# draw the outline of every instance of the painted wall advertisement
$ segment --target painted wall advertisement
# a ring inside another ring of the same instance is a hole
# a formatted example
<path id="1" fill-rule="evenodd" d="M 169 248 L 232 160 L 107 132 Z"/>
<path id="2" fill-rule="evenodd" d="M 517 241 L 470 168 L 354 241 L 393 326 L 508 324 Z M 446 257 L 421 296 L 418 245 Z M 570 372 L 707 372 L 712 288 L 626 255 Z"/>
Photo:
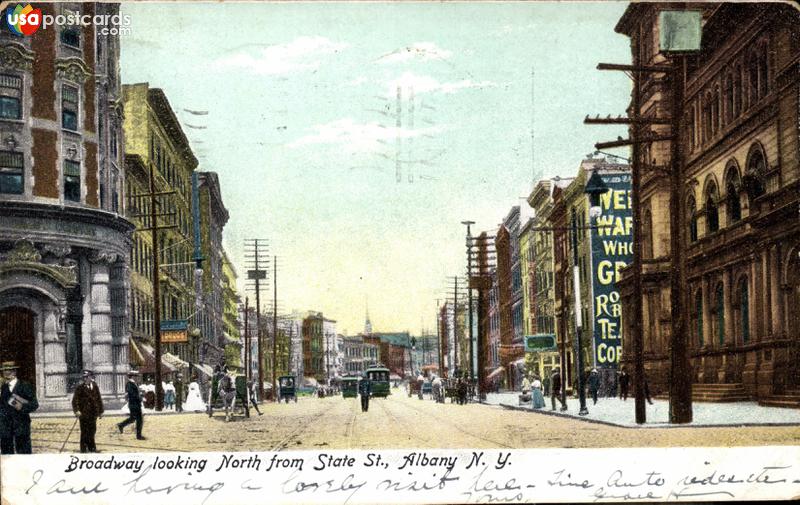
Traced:
<path id="1" fill-rule="evenodd" d="M 595 220 L 596 228 L 591 230 L 592 257 L 592 274 L 594 321 L 593 335 L 594 349 L 594 365 L 599 368 L 617 368 L 622 350 L 621 320 L 622 308 L 618 284 L 621 269 L 631 262 L 633 257 L 633 246 L 631 198 L 631 179 L 629 174 L 606 174 L 601 177 L 610 190 L 601 196 L 600 201 L 602 214 Z"/>

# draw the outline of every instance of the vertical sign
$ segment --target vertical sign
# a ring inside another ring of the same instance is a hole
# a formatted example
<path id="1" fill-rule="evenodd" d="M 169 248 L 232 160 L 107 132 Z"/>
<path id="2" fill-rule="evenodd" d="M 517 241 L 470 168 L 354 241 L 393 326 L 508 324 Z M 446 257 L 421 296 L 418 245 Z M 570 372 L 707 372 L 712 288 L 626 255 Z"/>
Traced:
<path id="1" fill-rule="evenodd" d="M 594 320 L 593 335 L 594 360 L 596 367 L 617 369 L 622 350 L 621 321 L 622 308 L 618 286 L 620 270 L 632 261 L 633 253 L 632 233 L 631 184 L 630 174 L 606 174 L 601 177 L 610 190 L 601 196 L 601 214 L 595 221 L 596 228 L 591 230 L 592 236 L 592 275 Z"/>

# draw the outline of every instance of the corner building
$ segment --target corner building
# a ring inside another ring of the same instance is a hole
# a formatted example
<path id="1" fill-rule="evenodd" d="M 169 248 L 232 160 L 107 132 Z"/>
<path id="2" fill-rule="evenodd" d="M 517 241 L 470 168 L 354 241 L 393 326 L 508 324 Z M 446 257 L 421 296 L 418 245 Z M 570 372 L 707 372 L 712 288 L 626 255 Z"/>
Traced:
<path id="1" fill-rule="evenodd" d="M 14 360 L 21 366 L 20 377 L 34 385 L 42 410 L 69 410 L 70 396 L 84 368 L 93 369 L 108 408 L 123 402 L 125 375 L 128 369 L 128 290 L 132 224 L 124 218 L 125 202 L 122 184 L 125 176 L 122 146 L 122 109 L 120 101 L 118 36 L 102 35 L 92 26 L 50 26 L 24 38 L 12 34 L 5 26 L 0 29 L 0 240 L 0 361 Z M 40 5 L 43 14 L 118 14 L 118 4 L 61 3 Z"/>
<path id="2" fill-rule="evenodd" d="M 652 389 L 666 391 L 669 378 L 670 314 L 669 305 L 669 233 L 681 233 L 681 253 L 686 259 L 684 307 L 694 399 L 726 401 L 753 399 L 765 404 L 800 407 L 800 226 L 800 144 L 798 140 L 800 81 L 800 14 L 788 5 L 765 3 L 708 3 L 686 4 L 655 3 L 630 5 L 615 30 L 630 37 L 633 59 L 647 66 L 667 63 L 659 48 L 658 12 L 669 9 L 694 9 L 702 12 L 702 48 L 688 57 L 678 76 L 683 88 L 681 107 L 683 119 L 678 135 L 681 175 L 681 230 L 669 230 L 667 175 L 643 174 L 642 201 L 642 234 L 645 365 Z M 672 88 L 657 75 L 642 75 L 641 116 L 669 116 Z M 670 165 L 668 141 L 642 149 L 642 162 L 654 165 Z M 624 302 L 624 321 L 631 322 L 630 302 Z M 628 285 L 622 297 L 634 296 Z"/>

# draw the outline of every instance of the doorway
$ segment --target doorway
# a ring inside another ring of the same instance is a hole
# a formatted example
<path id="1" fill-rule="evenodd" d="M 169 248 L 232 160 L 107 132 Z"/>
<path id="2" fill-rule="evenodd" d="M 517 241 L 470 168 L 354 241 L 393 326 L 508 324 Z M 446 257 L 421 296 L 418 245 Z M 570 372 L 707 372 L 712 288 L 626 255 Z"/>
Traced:
<path id="1" fill-rule="evenodd" d="M 22 307 L 11 307 L 0 310 L 0 362 L 15 361 L 18 366 L 18 377 L 36 387 L 36 362 L 35 355 L 34 312 Z"/>

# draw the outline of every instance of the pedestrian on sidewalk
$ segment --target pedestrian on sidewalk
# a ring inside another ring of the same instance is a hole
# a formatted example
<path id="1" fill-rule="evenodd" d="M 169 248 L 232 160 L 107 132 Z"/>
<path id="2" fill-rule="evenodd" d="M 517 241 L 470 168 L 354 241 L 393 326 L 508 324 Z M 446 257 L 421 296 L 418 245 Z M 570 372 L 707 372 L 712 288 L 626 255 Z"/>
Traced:
<path id="1" fill-rule="evenodd" d="M 561 404 L 561 410 L 567 410 L 567 407 L 561 395 L 562 379 L 560 374 L 560 370 L 557 366 L 556 368 L 554 368 L 550 378 L 551 386 L 551 410 L 556 410 L 556 398 Z"/>
<path id="2" fill-rule="evenodd" d="M 653 403 L 650 393 L 650 391 L 648 381 L 646 375 L 644 378 L 644 392 L 646 400 L 651 406 Z"/>
<path id="3" fill-rule="evenodd" d="M 361 399 L 361 404 L 362 412 L 367 412 L 369 407 L 369 403 L 371 392 L 371 382 L 365 372 L 359 384 L 359 391 Z"/>
<path id="4" fill-rule="evenodd" d="M 128 401 L 129 417 L 116 425 L 121 435 L 125 426 L 135 422 L 136 436 L 137 440 L 147 440 L 142 434 L 143 425 L 142 402 L 142 397 L 138 386 L 135 380 L 139 373 L 134 370 L 128 371 L 128 381 L 126 384 L 126 393 Z"/>
<path id="5" fill-rule="evenodd" d="M 590 373 L 588 380 L 588 384 L 590 393 L 593 400 L 593 404 L 597 405 L 596 404 L 598 399 L 598 392 L 600 385 L 600 377 L 597 369 L 593 368 Z"/>
<path id="6" fill-rule="evenodd" d="M 534 375 L 534 379 L 531 385 L 532 397 L 532 408 L 536 409 L 540 409 L 545 407 L 545 402 L 543 392 L 543 385 L 538 376 L 539 375 Z"/>
<path id="7" fill-rule="evenodd" d="M 99 388 L 94 380 L 94 373 L 90 370 L 83 370 L 83 382 L 76 387 L 72 400 L 72 406 L 75 416 L 79 418 L 80 430 L 80 453 L 99 452 L 96 447 L 95 438 L 97 423 L 97 419 L 103 416 L 104 408 Z"/>
<path id="8" fill-rule="evenodd" d="M 423 390 L 424 380 L 425 382 L 424 376 L 420 373 L 417 378 L 418 392 L 418 399 L 421 400 L 423 399 Z"/>
<path id="9" fill-rule="evenodd" d="M 174 383 L 175 393 L 175 410 L 179 413 L 183 412 L 184 386 L 182 373 L 177 373 L 176 379 Z"/>
<path id="10" fill-rule="evenodd" d="M 2 375 L 2 385 L 0 389 L 0 454 L 32 454 L 30 413 L 38 409 L 38 402 L 32 385 L 17 378 L 17 371 L 18 367 L 14 361 L 7 361 L 0 364 L 0 371 Z"/>
<path id="11" fill-rule="evenodd" d="M 167 383 L 162 382 L 162 389 L 164 393 L 164 408 L 170 410 L 174 410 L 175 400 L 175 388 L 171 380 L 166 382 Z"/>
<path id="12" fill-rule="evenodd" d="M 629 391 L 630 377 L 626 370 L 624 366 L 623 366 L 620 372 L 619 377 L 620 397 L 623 401 L 627 400 L 628 393 Z"/>
<path id="13" fill-rule="evenodd" d="M 261 411 L 259 410 L 257 396 L 258 391 L 257 382 L 252 380 L 248 381 L 248 385 L 249 399 L 251 404 L 255 409 L 259 416 L 263 415 Z"/>

